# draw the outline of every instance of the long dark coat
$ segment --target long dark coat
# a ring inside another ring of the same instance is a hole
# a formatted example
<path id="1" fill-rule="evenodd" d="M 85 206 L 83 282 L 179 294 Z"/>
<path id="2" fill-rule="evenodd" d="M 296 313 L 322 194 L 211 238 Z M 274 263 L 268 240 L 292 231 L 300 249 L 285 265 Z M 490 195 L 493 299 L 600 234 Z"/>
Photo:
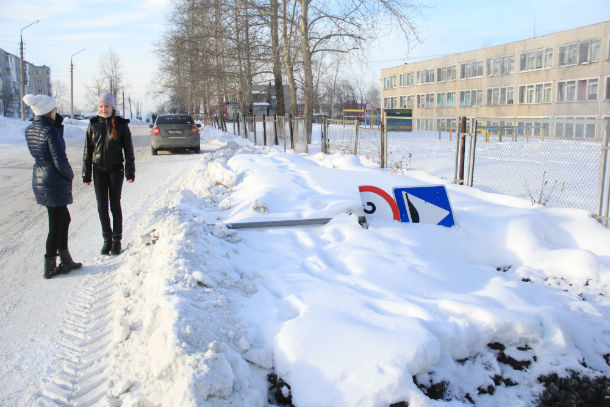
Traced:
<path id="1" fill-rule="evenodd" d="M 32 156 L 36 160 L 33 169 L 32 185 L 37 204 L 49 207 L 54 207 L 66 205 L 73 203 L 72 190 L 72 182 L 74 175 L 66 154 L 66 148 L 62 134 L 53 120 L 45 116 L 35 116 L 31 125 L 26 128 L 25 135 L 28 147 Z"/>

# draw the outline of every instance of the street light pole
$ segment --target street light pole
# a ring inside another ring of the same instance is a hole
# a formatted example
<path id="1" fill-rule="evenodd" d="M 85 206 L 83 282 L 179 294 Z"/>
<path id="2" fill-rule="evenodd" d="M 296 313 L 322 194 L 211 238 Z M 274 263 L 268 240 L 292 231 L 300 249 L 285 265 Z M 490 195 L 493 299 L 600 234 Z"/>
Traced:
<path id="1" fill-rule="evenodd" d="M 79 53 L 85 51 L 85 49 L 82 49 L 71 55 L 70 72 L 70 78 L 71 82 L 70 87 L 71 96 L 70 113 L 70 117 L 72 118 L 74 117 L 73 108 L 73 62 L 72 58 Z"/>
<path id="2" fill-rule="evenodd" d="M 23 98 L 24 94 L 24 65 L 23 61 L 24 59 L 22 31 L 34 24 L 39 22 L 39 20 L 35 20 L 35 21 L 22 28 L 20 31 L 20 82 L 21 80 L 20 87 L 20 103 L 21 119 L 25 121 L 25 115 Z"/>

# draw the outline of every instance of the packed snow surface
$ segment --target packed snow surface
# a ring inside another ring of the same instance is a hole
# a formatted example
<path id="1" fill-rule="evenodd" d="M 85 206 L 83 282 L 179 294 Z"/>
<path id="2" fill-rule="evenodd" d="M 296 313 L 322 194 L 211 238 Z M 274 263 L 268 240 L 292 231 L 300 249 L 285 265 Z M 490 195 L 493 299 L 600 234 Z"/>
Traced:
<path id="1" fill-rule="evenodd" d="M 456 222 L 454 227 L 405 223 L 378 217 L 367 217 L 368 229 L 357 223 L 362 210 L 358 186 L 371 184 L 391 193 L 393 187 L 437 185 L 445 182 L 423 172 L 390 173 L 350 155 L 292 154 L 255 146 L 238 137 L 207 128 L 203 131 L 201 155 L 150 155 L 145 145 L 136 149 L 136 183 L 124 186 L 125 250 L 118 258 L 97 255 L 101 241 L 93 192 L 75 179 L 75 204 L 70 206 L 72 257 L 85 263 L 83 269 L 47 282 L 41 276 L 47 213 L 34 205 L 27 171 L 23 171 L 20 193 L 14 196 L 2 185 L 2 204 L 18 218 L 25 208 L 39 213 L 30 223 L 35 235 L 2 237 L 1 279 L 4 297 L 0 322 L 0 405 L 269 406 L 267 374 L 273 373 L 282 379 L 279 391 L 296 406 L 385 406 L 405 400 L 411 406 L 532 406 L 543 388 L 536 378 L 553 373 L 610 377 L 610 232 L 583 210 L 533 207 L 528 201 L 445 183 Z M 23 138 L 24 123 L 0 119 L 0 174 L 3 180 L 15 179 L 15 167 L 32 165 Z M 327 225 L 229 230 L 224 223 L 332 217 Z M 69 156 L 77 175 L 86 122 L 65 124 Z M 426 389 L 445 382 L 442 400 L 427 398 Z M 19 284 L 12 283 L 16 271 L 24 276 Z M 4 214 L 1 226 L 10 225 L 11 216 Z M 45 306 L 29 309 L 21 303 Z"/>

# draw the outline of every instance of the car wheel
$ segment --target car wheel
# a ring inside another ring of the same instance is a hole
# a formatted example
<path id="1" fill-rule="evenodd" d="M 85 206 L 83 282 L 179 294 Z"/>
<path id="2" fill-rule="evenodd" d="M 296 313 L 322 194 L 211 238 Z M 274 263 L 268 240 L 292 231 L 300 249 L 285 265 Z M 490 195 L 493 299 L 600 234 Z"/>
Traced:
<path id="1" fill-rule="evenodd" d="M 158 150 L 152 147 L 151 146 L 151 151 L 152 155 L 157 155 L 157 152 Z"/>
<path id="2" fill-rule="evenodd" d="M 200 150 L 201 151 L 199 146 L 195 148 L 194 151 L 196 154 L 200 154 Z"/>

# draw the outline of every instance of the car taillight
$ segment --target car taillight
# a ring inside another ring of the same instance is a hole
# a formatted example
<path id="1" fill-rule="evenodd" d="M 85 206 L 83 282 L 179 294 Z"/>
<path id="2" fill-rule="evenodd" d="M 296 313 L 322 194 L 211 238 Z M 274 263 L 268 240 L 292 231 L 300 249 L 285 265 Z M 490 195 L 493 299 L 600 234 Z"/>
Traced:
<path id="1" fill-rule="evenodd" d="M 160 131 L 158 126 L 154 126 L 152 131 L 152 135 L 158 136 L 159 134 L 160 136 Z"/>
<path id="2" fill-rule="evenodd" d="M 191 127 L 190 133 L 191 135 L 195 135 L 198 134 L 198 130 L 197 126 L 193 125 Z"/>

